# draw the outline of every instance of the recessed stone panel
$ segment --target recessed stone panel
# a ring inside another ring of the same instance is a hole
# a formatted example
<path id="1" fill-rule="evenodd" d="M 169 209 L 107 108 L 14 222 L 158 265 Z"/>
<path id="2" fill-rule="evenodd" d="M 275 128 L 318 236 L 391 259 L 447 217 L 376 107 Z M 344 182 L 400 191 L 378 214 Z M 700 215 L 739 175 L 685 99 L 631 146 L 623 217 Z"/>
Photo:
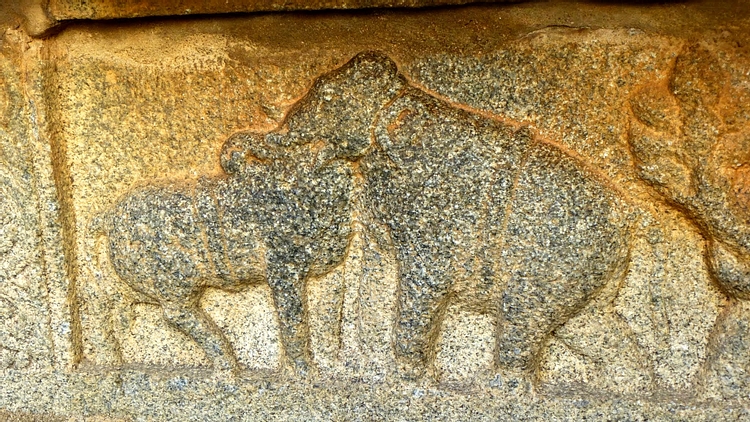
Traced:
<path id="1" fill-rule="evenodd" d="M 702 4 L 653 6 L 579 5 L 588 14 L 547 3 L 350 14 L 236 16 L 73 24 L 47 39 L 30 39 L 19 28 L 6 31 L 0 63 L 0 339 L 0 408 L 10 411 L 107 418 L 168 420 L 285 419 L 585 419 L 620 413 L 626 419 L 711 419 L 746 412 L 746 319 L 750 280 L 750 220 L 747 191 L 750 127 L 746 13 L 743 7 L 706 9 Z"/>

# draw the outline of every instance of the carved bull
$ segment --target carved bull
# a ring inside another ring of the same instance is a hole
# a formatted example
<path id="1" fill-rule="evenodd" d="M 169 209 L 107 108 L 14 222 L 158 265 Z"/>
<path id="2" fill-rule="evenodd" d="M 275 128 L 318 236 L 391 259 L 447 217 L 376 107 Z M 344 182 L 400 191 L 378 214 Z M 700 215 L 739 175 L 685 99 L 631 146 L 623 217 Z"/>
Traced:
<path id="1" fill-rule="evenodd" d="M 197 305 L 206 287 L 235 290 L 250 284 L 267 282 L 271 287 L 281 329 L 281 337 L 286 356 L 303 373 L 310 365 L 310 338 L 306 312 L 305 282 L 310 277 L 323 275 L 343 261 L 350 240 L 354 162 L 369 144 L 369 125 L 375 114 L 394 93 L 382 88 L 391 74 L 381 74 L 383 64 L 364 55 L 339 70 L 319 78 L 307 94 L 291 110 L 278 129 L 266 134 L 239 132 L 226 140 L 221 153 L 221 164 L 225 174 L 217 177 L 205 177 L 196 182 L 176 182 L 139 188 L 125 195 L 108 212 L 92 221 L 92 233 L 106 235 L 109 259 L 118 277 L 140 296 L 140 300 L 159 305 L 166 320 L 199 344 L 217 369 L 237 369 L 237 363 L 229 343 L 218 327 Z M 341 91 L 329 92 L 328 83 L 334 83 Z M 329 107 L 317 108 L 321 101 L 328 101 Z"/>
<path id="2" fill-rule="evenodd" d="M 282 341 L 287 357 L 303 372 L 309 365 L 309 334 L 306 317 L 305 282 L 308 277 L 324 274 L 343 260 L 349 242 L 352 186 L 352 164 L 333 157 L 315 165 L 321 144 L 269 145 L 252 158 L 256 161 L 238 167 L 233 146 L 239 143 L 259 146 L 267 141 L 264 136 L 239 132 L 226 142 L 221 159 L 228 175 L 201 179 L 196 183 L 172 183 L 142 187 L 124 196 L 97 222 L 98 231 L 107 235 L 109 260 L 120 279 L 138 293 L 141 301 L 160 305 L 166 320 L 198 343 L 217 369 L 237 370 L 237 363 L 228 341 L 216 325 L 197 305 L 205 289 L 210 287 L 236 291 L 246 285 L 265 282 L 270 285 L 280 324 Z M 246 150 L 242 159 L 251 159 Z"/>

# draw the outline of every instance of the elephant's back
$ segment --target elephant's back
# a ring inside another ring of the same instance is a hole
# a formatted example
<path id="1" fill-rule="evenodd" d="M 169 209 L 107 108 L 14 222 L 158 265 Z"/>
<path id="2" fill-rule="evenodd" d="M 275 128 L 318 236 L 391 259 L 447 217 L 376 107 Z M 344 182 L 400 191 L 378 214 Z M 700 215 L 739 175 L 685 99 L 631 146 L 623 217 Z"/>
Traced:
<path id="1" fill-rule="evenodd" d="M 589 284 L 592 291 L 598 287 L 603 276 L 615 270 L 627 254 L 629 219 L 629 203 L 610 182 L 597 172 L 586 166 L 583 162 L 557 146 L 538 141 L 529 151 L 515 183 L 507 219 L 503 254 L 507 268 L 518 268 L 518 279 L 530 278 L 551 280 L 565 278 L 573 280 L 586 291 Z"/>
<path id="2" fill-rule="evenodd" d="M 376 218 L 390 225 L 395 235 L 419 229 L 423 221 L 429 221 L 430 230 L 443 231 L 462 238 L 455 241 L 471 245 L 481 238 L 483 243 L 494 243 L 502 226 L 513 182 L 521 167 L 522 159 L 533 141 L 533 135 L 525 128 L 518 130 L 506 122 L 459 108 L 455 105 L 412 87 L 404 92 L 381 111 L 373 127 L 375 146 L 370 154 L 363 159 L 360 168 L 365 180 L 365 199 Z"/>

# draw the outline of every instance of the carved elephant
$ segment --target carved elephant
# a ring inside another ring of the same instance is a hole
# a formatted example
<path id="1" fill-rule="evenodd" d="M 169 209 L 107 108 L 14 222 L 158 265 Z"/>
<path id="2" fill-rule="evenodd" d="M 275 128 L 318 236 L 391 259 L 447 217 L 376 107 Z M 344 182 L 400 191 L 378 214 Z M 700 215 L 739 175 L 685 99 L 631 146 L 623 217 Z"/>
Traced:
<path id="1" fill-rule="evenodd" d="M 395 324 L 395 352 L 405 374 L 419 376 L 431 363 L 442 316 L 457 282 L 471 281 L 485 298 L 486 311 L 498 316 L 497 363 L 513 369 L 531 370 L 551 333 L 587 304 L 607 282 L 621 279 L 628 263 L 630 236 L 627 199 L 604 178 L 561 147 L 533 136 L 528 129 L 463 109 L 410 84 L 387 55 L 363 52 L 343 66 L 317 79 L 307 94 L 288 112 L 280 128 L 265 135 L 239 134 L 227 141 L 221 158 L 226 177 L 204 179 L 196 185 L 149 186 L 129 194 L 113 207 L 102 226 L 109 237 L 109 257 L 122 280 L 163 307 L 166 319 L 193 337 L 220 366 L 231 365 L 231 350 L 219 330 L 196 306 L 205 287 L 230 288 L 266 280 L 272 287 L 287 355 L 301 367 L 309 361 L 309 336 L 305 318 L 304 280 L 310 273 L 325 273 L 342 260 L 348 242 L 353 180 L 359 178 L 364 189 L 358 204 L 369 219 L 367 225 L 397 257 L 399 286 L 397 320 Z"/>
<path id="2" fill-rule="evenodd" d="M 541 351 L 553 331 L 584 307 L 608 282 L 622 280 L 628 265 L 631 239 L 629 206 L 626 198 L 602 176 L 560 147 L 533 137 L 525 127 L 515 131 L 504 123 L 459 109 L 414 88 L 407 88 L 381 113 L 374 126 L 375 151 L 363 159 L 361 166 L 366 182 L 366 197 L 374 219 L 384 224 L 395 246 L 400 272 L 396 349 L 407 371 L 417 372 L 432 360 L 442 315 L 457 283 L 471 284 L 486 299 L 482 310 L 497 315 L 496 364 L 522 372 L 533 371 Z"/>
<path id="3" fill-rule="evenodd" d="M 436 97 L 408 82 L 391 59 L 379 53 L 362 53 L 337 70 L 318 79 L 305 100 L 286 117 L 290 128 L 314 134 L 326 142 L 331 154 L 355 161 L 364 187 L 360 204 L 371 232 L 380 234 L 381 244 L 395 251 L 399 278 L 397 320 L 395 324 L 395 351 L 404 375 L 419 377 L 432 361 L 441 318 L 457 283 L 469 281 L 486 299 L 485 311 L 497 315 L 497 363 L 514 370 L 530 371 L 552 332 L 587 304 L 606 283 L 622 279 L 630 256 L 632 214 L 626 197 L 603 176 L 560 146 L 534 137 L 528 129 L 473 112 Z"/>

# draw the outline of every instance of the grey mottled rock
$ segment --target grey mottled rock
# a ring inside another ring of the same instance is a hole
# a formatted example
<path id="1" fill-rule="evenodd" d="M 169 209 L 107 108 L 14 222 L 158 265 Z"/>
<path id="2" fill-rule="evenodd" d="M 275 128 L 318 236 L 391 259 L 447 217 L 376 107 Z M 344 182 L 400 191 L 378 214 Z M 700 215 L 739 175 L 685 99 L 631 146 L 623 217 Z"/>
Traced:
<path id="1" fill-rule="evenodd" d="M 231 16 L 121 22 L 75 23 L 44 39 L 30 39 L 14 22 L 0 41 L 3 87 L 0 96 L 0 248 L 0 417 L 54 419 L 133 420 L 727 420 L 747 418 L 748 159 L 750 119 L 747 54 L 750 10 L 741 4 L 692 2 L 649 6 L 553 2 L 412 11 Z"/>

